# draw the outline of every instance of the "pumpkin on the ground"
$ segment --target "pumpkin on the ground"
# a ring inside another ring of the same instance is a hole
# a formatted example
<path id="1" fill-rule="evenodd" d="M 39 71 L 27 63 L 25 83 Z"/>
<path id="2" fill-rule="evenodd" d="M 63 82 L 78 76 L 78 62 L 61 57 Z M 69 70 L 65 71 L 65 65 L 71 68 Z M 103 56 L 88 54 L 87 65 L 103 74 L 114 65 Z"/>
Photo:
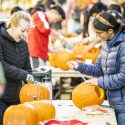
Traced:
<path id="1" fill-rule="evenodd" d="M 28 102 L 36 100 L 43 100 L 44 99 L 49 100 L 50 96 L 50 94 L 48 89 L 45 85 L 39 84 L 35 84 L 30 83 L 26 84 L 21 88 L 19 96 L 20 97 L 20 101 L 21 103 Z"/>
<path id="2" fill-rule="evenodd" d="M 38 119 L 39 121 L 43 121 L 51 119 L 54 119 L 56 115 L 56 111 L 54 105 L 48 100 L 43 100 L 39 101 L 29 102 L 29 104 L 30 104 L 34 107 L 37 114 Z"/>
<path id="3" fill-rule="evenodd" d="M 38 121 L 37 117 L 36 112 L 33 106 L 29 104 L 18 104 L 20 105 L 15 105 L 8 107 L 4 114 L 3 121 L 3 125 L 38 125 Z"/>
<path id="4" fill-rule="evenodd" d="M 98 86 L 87 84 L 82 83 L 77 86 L 76 87 L 73 91 L 72 94 L 72 100 L 75 106 L 81 109 L 84 107 L 93 105 L 97 104 L 100 105 L 102 104 L 104 100 L 104 94 L 105 96 L 104 91 L 104 90 Z"/>

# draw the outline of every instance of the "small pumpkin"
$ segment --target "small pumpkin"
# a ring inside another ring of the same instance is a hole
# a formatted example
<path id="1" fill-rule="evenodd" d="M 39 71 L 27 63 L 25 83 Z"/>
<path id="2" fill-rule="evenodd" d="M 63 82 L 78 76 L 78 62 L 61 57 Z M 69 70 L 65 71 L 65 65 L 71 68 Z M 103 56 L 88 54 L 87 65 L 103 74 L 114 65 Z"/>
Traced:
<path id="1" fill-rule="evenodd" d="M 28 102 L 36 100 L 43 100 L 44 99 L 49 100 L 50 96 L 50 94 L 48 89 L 45 85 L 39 84 L 35 84 L 30 83 L 26 84 L 21 88 L 19 96 L 20 97 L 20 101 L 21 103 Z"/>
<path id="2" fill-rule="evenodd" d="M 98 86 L 87 84 L 82 83 L 77 86 L 76 87 L 73 91 L 72 94 L 72 100 L 75 106 L 81 109 L 84 107 L 93 105 L 97 104 L 100 105 L 102 104 L 104 100 L 104 94 L 105 96 L 104 91 L 104 90 Z"/>
<path id="3" fill-rule="evenodd" d="M 69 38 L 70 38 L 74 35 L 70 33 L 66 33 L 64 36 L 64 37 Z"/>
<path id="4" fill-rule="evenodd" d="M 56 113 L 56 111 L 54 105 L 48 100 L 43 100 L 39 101 L 29 102 L 29 104 L 30 104 L 34 107 L 37 114 L 38 120 L 39 121 L 43 121 L 51 119 L 55 119 Z"/>
<path id="5" fill-rule="evenodd" d="M 36 112 L 33 106 L 29 104 L 18 104 L 20 105 L 15 105 L 8 107 L 4 114 L 3 121 L 3 125 L 38 125 L 38 119 L 36 113 Z"/>

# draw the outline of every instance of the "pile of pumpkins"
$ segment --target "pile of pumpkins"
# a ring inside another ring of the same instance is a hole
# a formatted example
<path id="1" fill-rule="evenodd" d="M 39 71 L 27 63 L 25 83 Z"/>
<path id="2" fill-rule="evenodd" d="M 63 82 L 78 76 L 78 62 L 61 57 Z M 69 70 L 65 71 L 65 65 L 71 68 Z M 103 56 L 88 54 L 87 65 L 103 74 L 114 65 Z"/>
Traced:
<path id="1" fill-rule="evenodd" d="M 3 121 L 3 125 L 39 125 L 39 122 L 42 122 L 51 119 L 55 119 L 56 113 L 55 107 L 54 106 L 50 100 L 49 102 L 50 95 L 49 91 L 46 86 L 45 86 L 41 84 L 34 84 L 28 83 L 23 86 L 20 92 L 20 100 L 21 104 L 15 105 L 11 105 L 13 106 L 8 107 L 4 114 Z"/>
<path id="2" fill-rule="evenodd" d="M 75 46 L 72 50 L 72 51 L 64 49 L 65 50 L 61 50 L 56 53 L 50 53 L 49 56 L 49 60 L 48 58 L 50 65 L 51 65 L 55 67 L 56 67 L 60 68 L 64 70 L 68 70 L 69 69 L 67 65 L 67 62 L 71 60 L 77 60 L 77 57 L 83 58 L 81 59 L 84 63 L 86 59 L 91 59 L 93 63 L 95 63 L 98 56 L 100 52 L 100 49 L 98 48 L 94 48 L 90 50 L 91 51 L 85 53 L 84 50 L 87 46 L 88 45 L 80 45 L 82 44 Z"/>
<path id="3" fill-rule="evenodd" d="M 55 119 L 56 114 L 56 110 L 53 104 L 49 101 L 50 95 L 49 91 L 45 85 L 40 84 L 36 84 L 28 83 L 23 86 L 20 91 L 20 96 L 19 94 L 21 104 L 15 105 L 8 107 L 4 114 L 3 123 L 3 125 L 39 125 L 40 122 L 43 122 L 50 119 Z M 98 86 L 81 83 L 82 84 L 77 85 L 75 89 L 73 90 L 72 95 L 72 101 L 77 108 L 81 109 L 84 107 L 93 105 L 97 104 L 101 105 L 103 103 L 104 99 L 104 90 Z"/>

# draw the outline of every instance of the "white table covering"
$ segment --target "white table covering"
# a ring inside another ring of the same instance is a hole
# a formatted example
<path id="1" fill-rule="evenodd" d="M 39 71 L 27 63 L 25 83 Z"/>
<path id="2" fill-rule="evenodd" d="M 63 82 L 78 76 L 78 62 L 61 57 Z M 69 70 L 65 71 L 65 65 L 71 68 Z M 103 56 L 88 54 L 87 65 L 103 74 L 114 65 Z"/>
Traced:
<path id="1" fill-rule="evenodd" d="M 84 114 L 84 112 L 83 111 L 79 109 L 74 106 L 71 100 L 54 100 L 51 102 L 55 105 L 56 111 L 56 119 L 59 120 L 67 120 L 76 119 L 80 120 L 84 122 L 89 122 L 90 125 L 117 125 L 114 111 L 115 110 L 111 109 L 113 111 L 107 114 L 95 115 L 97 114 L 93 115 L 88 115 Z M 103 105 L 108 105 L 108 102 L 106 101 L 104 101 Z"/>

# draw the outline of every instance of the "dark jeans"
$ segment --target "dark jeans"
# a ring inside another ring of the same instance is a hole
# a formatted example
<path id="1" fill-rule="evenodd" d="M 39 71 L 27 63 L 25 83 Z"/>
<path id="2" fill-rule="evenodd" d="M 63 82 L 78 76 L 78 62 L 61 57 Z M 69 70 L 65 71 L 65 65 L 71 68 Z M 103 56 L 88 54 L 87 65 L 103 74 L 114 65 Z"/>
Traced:
<path id="1" fill-rule="evenodd" d="M 39 66 L 39 62 L 38 58 L 33 57 L 32 60 L 33 64 L 33 68 L 38 68 Z"/>
<path id="2" fill-rule="evenodd" d="M 118 125 L 125 125 L 125 113 L 116 113 L 116 117 Z"/>
<path id="3" fill-rule="evenodd" d="M 0 125 L 3 125 L 3 116 L 6 109 L 10 106 L 15 104 L 19 104 L 19 102 L 9 103 L 5 102 L 2 100 L 0 100 Z"/>

